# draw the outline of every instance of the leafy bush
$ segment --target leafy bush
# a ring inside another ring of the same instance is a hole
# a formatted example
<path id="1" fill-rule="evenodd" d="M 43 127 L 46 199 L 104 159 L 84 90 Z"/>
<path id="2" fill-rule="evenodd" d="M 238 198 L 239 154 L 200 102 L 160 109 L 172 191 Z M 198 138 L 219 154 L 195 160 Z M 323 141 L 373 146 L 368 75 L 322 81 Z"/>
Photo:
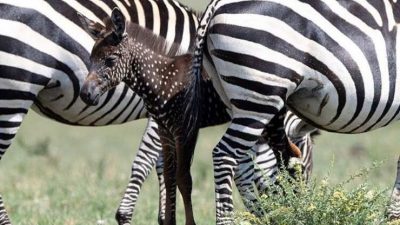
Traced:
<path id="1" fill-rule="evenodd" d="M 349 190 L 344 187 L 359 177 L 364 177 L 370 169 L 364 169 L 352 176 L 347 180 L 339 184 L 329 184 L 329 175 L 320 181 L 313 180 L 308 184 L 299 178 L 295 179 L 291 178 L 287 173 L 281 172 L 277 178 L 279 185 L 271 186 L 260 198 L 257 207 L 263 210 L 263 217 L 257 217 L 247 212 L 240 212 L 236 214 L 235 222 L 239 225 L 259 225 L 280 224 L 290 225 L 294 224 L 299 225 L 329 225 L 334 224 L 347 225 L 388 224 L 384 218 L 384 214 L 388 198 L 386 190 L 380 191 L 363 184 Z M 397 224 L 396 222 L 392 222 L 391 225 Z"/>

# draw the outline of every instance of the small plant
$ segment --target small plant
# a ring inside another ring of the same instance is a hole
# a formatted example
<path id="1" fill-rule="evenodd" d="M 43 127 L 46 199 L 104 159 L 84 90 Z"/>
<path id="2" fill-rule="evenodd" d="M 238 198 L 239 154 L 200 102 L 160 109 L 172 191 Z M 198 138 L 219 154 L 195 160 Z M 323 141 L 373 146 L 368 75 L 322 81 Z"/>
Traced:
<path id="1" fill-rule="evenodd" d="M 318 182 L 313 179 L 308 185 L 300 178 L 294 179 L 286 172 L 280 172 L 277 179 L 279 185 L 271 186 L 265 193 L 261 195 L 258 202 L 259 206 L 264 212 L 262 217 L 258 217 L 246 212 L 240 212 L 236 214 L 236 224 L 241 225 L 245 225 L 249 224 L 254 225 L 284 224 L 309 225 L 332 225 L 336 224 L 345 225 L 364 225 L 387 224 L 384 219 L 384 213 L 387 201 L 386 191 L 379 191 L 371 188 L 364 184 L 358 186 L 350 190 L 346 190 L 345 186 L 359 177 L 365 177 L 370 169 L 364 169 L 342 183 L 338 184 L 330 184 L 328 179 L 329 175 L 325 178 Z"/>

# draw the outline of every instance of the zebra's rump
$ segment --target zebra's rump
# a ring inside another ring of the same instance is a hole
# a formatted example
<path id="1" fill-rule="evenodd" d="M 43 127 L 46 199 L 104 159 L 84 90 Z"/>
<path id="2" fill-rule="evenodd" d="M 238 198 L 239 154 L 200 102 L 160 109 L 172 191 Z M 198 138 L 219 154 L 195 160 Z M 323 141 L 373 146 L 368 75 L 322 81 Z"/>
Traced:
<path id="1" fill-rule="evenodd" d="M 400 104 L 399 85 L 397 81 L 397 41 L 399 37 L 396 21 L 400 21 L 399 14 L 395 12 L 398 3 L 377 0 L 359 3 L 355 1 L 284 1 L 274 0 L 252 1 L 234 1 L 226 0 L 219 3 L 209 25 L 207 40 L 209 54 L 220 72 L 219 77 L 223 84 L 225 90 L 232 90 L 232 93 L 239 93 L 237 98 L 251 98 L 270 103 L 273 97 L 267 99 L 262 96 L 285 96 L 291 109 L 300 116 L 317 127 L 332 131 L 346 133 L 359 133 L 385 126 L 398 117 Z M 242 75 L 251 73 L 251 79 Z M 245 90 L 251 87 L 252 92 Z"/>

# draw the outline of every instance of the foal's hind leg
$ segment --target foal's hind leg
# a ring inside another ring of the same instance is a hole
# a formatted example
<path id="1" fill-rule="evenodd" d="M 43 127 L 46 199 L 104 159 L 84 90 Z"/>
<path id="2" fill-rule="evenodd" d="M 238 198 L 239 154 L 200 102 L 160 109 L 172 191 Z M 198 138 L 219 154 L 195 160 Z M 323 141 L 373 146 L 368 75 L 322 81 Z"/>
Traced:
<path id="1" fill-rule="evenodd" d="M 162 152 L 164 160 L 164 177 L 166 194 L 165 217 L 163 225 L 176 225 L 176 168 L 175 141 L 173 137 L 169 131 L 163 127 L 159 127 L 159 132 L 160 138 L 162 145 Z"/>
<path id="2" fill-rule="evenodd" d="M 131 220 L 142 185 L 148 176 L 158 160 L 162 161 L 161 152 L 161 146 L 158 133 L 157 132 L 157 124 L 153 119 L 149 119 L 148 123 L 136 156 L 132 164 L 132 168 L 129 183 L 125 191 L 125 193 L 121 201 L 118 209 L 116 213 L 116 219 L 119 225 L 131 224 Z M 160 201 L 160 211 L 164 210 L 164 209 Z M 160 180 L 160 187 L 164 185 Z"/>
<path id="3" fill-rule="evenodd" d="M 177 170 L 176 172 L 177 184 L 182 196 L 184 204 L 186 220 L 186 225 L 195 225 L 192 207 L 191 195 L 192 191 L 192 178 L 190 173 L 190 169 L 197 138 L 197 131 L 190 137 L 188 137 L 185 143 L 182 142 L 182 138 L 178 137 L 176 142 L 177 144 L 176 151 L 177 157 Z"/>

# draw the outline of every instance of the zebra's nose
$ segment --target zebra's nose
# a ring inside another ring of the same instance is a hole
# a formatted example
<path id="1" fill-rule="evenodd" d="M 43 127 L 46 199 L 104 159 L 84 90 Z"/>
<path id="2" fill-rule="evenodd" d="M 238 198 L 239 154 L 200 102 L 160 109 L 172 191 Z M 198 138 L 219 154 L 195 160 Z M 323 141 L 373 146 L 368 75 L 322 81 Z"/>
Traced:
<path id="1" fill-rule="evenodd" d="M 98 86 L 97 82 L 96 82 L 92 80 L 86 80 L 81 89 L 80 94 L 81 99 L 87 104 L 90 105 L 94 106 L 98 104 L 101 95 L 99 86 Z"/>

